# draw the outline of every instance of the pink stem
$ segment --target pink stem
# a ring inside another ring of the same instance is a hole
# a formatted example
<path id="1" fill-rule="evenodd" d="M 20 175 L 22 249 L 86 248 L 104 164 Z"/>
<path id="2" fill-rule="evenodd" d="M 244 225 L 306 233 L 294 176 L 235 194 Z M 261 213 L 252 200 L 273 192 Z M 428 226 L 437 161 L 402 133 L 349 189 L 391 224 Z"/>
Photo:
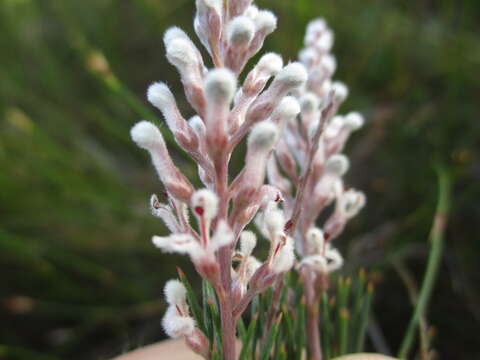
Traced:
<path id="1" fill-rule="evenodd" d="M 231 250 L 230 246 L 224 246 L 218 250 L 218 257 L 220 265 L 221 279 L 221 283 L 216 289 L 219 301 L 220 309 L 222 336 L 223 344 L 222 342 L 224 360 L 235 360 L 236 356 L 236 352 L 235 345 L 236 341 L 235 334 L 236 328 L 233 316 L 233 306 L 231 294 Z M 222 155 L 215 163 L 216 176 L 215 179 L 215 189 L 219 200 L 219 208 L 218 219 L 227 219 L 228 211 L 228 198 L 227 194 L 228 176 L 228 155 Z"/>

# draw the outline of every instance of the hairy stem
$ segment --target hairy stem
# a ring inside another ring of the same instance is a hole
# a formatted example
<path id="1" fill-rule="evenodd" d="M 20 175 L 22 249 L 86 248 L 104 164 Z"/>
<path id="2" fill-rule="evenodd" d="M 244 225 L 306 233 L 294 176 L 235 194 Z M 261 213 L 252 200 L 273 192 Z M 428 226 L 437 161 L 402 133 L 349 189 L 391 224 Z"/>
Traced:
<path id="1" fill-rule="evenodd" d="M 218 253 L 218 258 L 220 265 L 220 269 L 221 283 L 216 289 L 219 300 L 221 318 L 222 340 L 222 344 L 224 360 L 235 360 L 236 355 L 235 346 L 235 321 L 233 317 L 233 308 L 231 294 L 231 275 L 230 271 L 231 265 L 231 250 L 230 246 L 223 246 Z M 227 220 L 228 216 L 228 198 L 227 194 L 228 180 L 228 155 L 224 154 L 215 162 L 215 170 L 216 174 L 215 183 L 215 190 L 219 199 L 219 209 L 218 218 Z"/>

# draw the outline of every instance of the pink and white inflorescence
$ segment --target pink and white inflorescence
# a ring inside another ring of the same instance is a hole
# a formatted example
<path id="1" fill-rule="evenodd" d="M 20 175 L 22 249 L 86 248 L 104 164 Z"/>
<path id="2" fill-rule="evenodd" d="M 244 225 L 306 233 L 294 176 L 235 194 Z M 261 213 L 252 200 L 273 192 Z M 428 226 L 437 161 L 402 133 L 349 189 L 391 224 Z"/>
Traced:
<path id="1" fill-rule="evenodd" d="M 298 61 L 284 65 L 281 55 L 265 53 L 245 76 L 243 84 L 238 84 L 238 78 L 251 58 L 261 50 L 265 39 L 277 27 L 277 19 L 271 11 L 258 9 L 250 0 L 198 0 L 194 25 L 198 38 L 210 55 L 212 66 L 208 67 L 196 45 L 184 31 L 174 26 L 163 35 L 167 59 L 179 72 L 186 98 L 197 115 L 188 120 L 180 113 L 174 96 L 165 83 L 154 83 L 148 88 L 147 98 L 162 114 L 177 143 L 197 164 L 199 178 L 205 188 L 197 189 L 174 163 L 160 130 L 152 123 L 145 121 L 138 122 L 131 130 L 132 139 L 149 153 L 167 195 L 167 202 L 163 203 L 153 194 L 150 202 L 152 214 L 162 219 L 170 231 L 169 235 L 152 237 L 153 244 L 165 252 L 188 255 L 200 275 L 211 282 L 219 298 L 222 324 L 224 359 L 235 359 L 235 323 L 253 297 L 270 286 L 286 272 L 295 267 L 313 285 L 322 282 L 329 273 L 341 267 L 344 259 L 331 243 L 343 230 L 346 224 L 366 204 L 363 193 L 345 187 L 342 178 L 349 166 L 348 158 L 342 152 L 351 133 L 363 125 L 363 117 L 359 114 L 336 115 L 338 108 L 348 95 L 348 88 L 342 83 L 332 80 L 337 62 L 331 52 L 334 35 L 322 18 L 309 23 L 304 46 Z M 208 358 L 208 342 L 190 316 L 183 287 L 180 282 L 169 282 L 165 288 L 169 307 L 163 322 L 166 332 L 173 337 L 184 337 L 193 350 Z M 247 149 L 243 169 L 233 178 L 229 179 L 229 162 L 233 151 L 245 138 Z M 253 257 L 258 235 L 244 228 L 253 221 L 259 233 L 270 242 L 270 250 L 266 260 Z M 317 228 L 316 220 L 321 212 L 334 201 L 334 210 L 324 225 Z"/>

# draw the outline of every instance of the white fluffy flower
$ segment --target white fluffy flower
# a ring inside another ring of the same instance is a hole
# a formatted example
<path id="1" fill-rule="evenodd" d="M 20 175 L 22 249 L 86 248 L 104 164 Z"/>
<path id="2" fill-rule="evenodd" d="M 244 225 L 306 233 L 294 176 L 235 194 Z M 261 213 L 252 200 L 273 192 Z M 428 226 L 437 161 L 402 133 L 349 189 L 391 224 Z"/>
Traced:
<path id="1" fill-rule="evenodd" d="M 172 279 L 165 284 L 164 291 L 167 303 L 170 305 L 185 304 L 187 291 L 185 287 L 180 280 Z"/>
<path id="2" fill-rule="evenodd" d="M 188 316 L 179 315 L 175 306 L 170 306 L 167 310 L 162 320 L 162 324 L 166 334 L 173 338 L 178 338 L 184 336 L 190 336 L 195 329 L 195 323 L 194 319 Z"/>
<path id="3" fill-rule="evenodd" d="M 164 141 L 160 131 L 155 125 L 150 122 L 146 121 L 140 121 L 132 127 L 131 132 L 131 137 L 136 144 L 140 147 L 147 150 L 151 150 L 155 145 L 164 143 Z"/>
<path id="4" fill-rule="evenodd" d="M 217 215 L 218 207 L 218 198 L 215 193 L 210 190 L 206 189 L 202 189 L 197 191 L 192 195 L 191 200 L 191 206 L 196 216 L 203 216 L 206 220 L 211 220 Z"/>
<path id="5" fill-rule="evenodd" d="M 288 236 L 285 243 L 274 257 L 271 266 L 272 271 L 278 274 L 283 273 L 289 271 L 293 267 L 295 259 L 293 240 Z"/>

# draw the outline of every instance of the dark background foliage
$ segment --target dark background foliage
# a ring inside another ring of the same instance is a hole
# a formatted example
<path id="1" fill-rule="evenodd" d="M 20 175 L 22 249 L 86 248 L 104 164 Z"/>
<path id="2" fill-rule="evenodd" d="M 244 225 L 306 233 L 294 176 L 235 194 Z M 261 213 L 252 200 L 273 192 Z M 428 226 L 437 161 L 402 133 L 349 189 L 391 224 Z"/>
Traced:
<path id="1" fill-rule="evenodd" d="M 176 71 L 165 61 L 161 34 L 173 24 L 192 32 L 193 0 L 1 0 L 0 11 L 0 359 L 102 359 L 163 338 L 160 322 L 164 305 L 161 292 L 164 281 L 175 275 L 175 263 L 189 270 L 187 259 L 161 255 L 148 241 L 153 233 L 166 233 L 162 225 L 148 215 L 147 202 L 150 193 L 162 191 L 145 153 L 135 148 L 129 138 L 129 127 L 142 117 L 161 122 L 160 116 L 145 102 L 145 90 L 150 82 L 162 79 L 178 90 L 178 100 L 186 116 L 191 114 L 182 95 Z M 427 238 L 436 202 L 436 178 L 434 168 L 440 164 L 445 165 L 454 180 L 453 207 L 447 233 L 445 254 L 427 318 L 435 330 L 435 346 L 442 359 L 480 359 L 478 340 L 480 316 L 478 221 L 480 217 L 479 105 L 480 85 L 480 2 L 476 0 L 364 0 L 258 0 L 258 6 L 271 9 L 279 16 L 279 29 L 267 40 L 266 49 L 282 53 L 287 60 L 294 60 L 302 42 L 304 25 L 313 17 L 324 16 L 336 33 L 335 51 L 340 65 L 336 77 L 348 83 L 352 94 L 341 111 L 359 109 L 369 121 L 349 145 L 353 166 L 348 176 L 348 183 L 367 192 L 369 204 L 338 242 L 348 257 L 349 270 L 365 265 L 374 270 L 378 282 L 374 315 L 392 352 L 397 349 L 411 311 L 406 290 L 397 271 L 405 267 L 417 282 L 421 279 L 428 250 Z M 178 152 L 175 156 L 183 170 L 194 177 L 192 163 Z"/>

